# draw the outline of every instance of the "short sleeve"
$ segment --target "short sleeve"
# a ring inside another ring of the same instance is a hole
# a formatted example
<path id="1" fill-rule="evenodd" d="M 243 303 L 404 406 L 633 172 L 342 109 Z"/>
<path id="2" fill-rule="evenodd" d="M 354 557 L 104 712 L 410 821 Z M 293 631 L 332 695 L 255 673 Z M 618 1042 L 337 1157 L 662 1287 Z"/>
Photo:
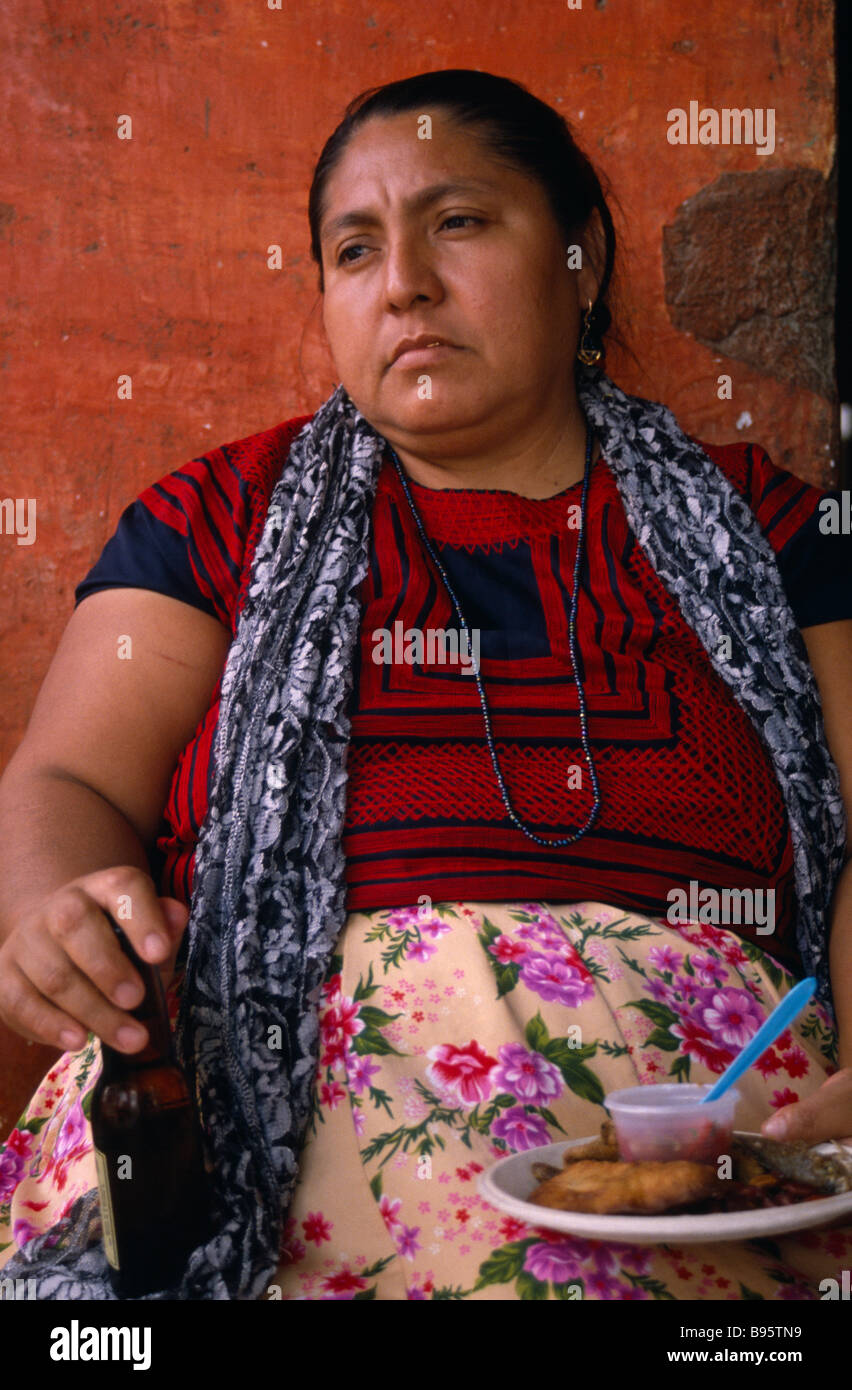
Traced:
<path id="1" fill-rule="evenodd" d="M 250 518 L 250 492 L 244 479 L 230 461 L 225 447 L 190 462 L 151 485 L 123 511 L 115 531 L 91 569 L 75 589 L 75 607 L 89 595 L 106 588 L 127 587 L 147 589 L 179 599 L 232 626 Z"/>
<path id="2" fill-rule="evenodd" d="M 753 443 L 718 447 L 703 446 L 747 500 L 775 552 L 784 588 L 799 629 L 852 618 L 852 532 L 847 495 L 844 527 L 843 493 L 839 490 L 827 490 L 805 482 L 792 473 L 774 464 L 762 446 Z"/>

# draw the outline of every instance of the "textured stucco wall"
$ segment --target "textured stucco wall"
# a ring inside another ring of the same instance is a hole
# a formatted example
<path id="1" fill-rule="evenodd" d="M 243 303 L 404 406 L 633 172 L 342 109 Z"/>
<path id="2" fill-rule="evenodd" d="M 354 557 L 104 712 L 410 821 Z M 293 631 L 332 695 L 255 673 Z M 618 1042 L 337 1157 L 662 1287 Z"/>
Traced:
<path id="1" fill-rule="evenodd" d="M 37 541 L 26 547 L 1 534 L 0 768 L 19 739 L 42 675 L 72 607 L 74 585 L 93 561 L 129 500 L 155 478 L 210 447 L 319 405 L 336 383 L 319 336 L 315 270 L 308 259 L 307 194 L 313 163 L 348 99 L 365 87 L 434 67 L 477 67 L 516 78 L 566 114 L 617 194 L 625 332 L 640 363 L 613 355 L 609 369 L 625 388 L 667 401 L 687 429 L 710 441 L 754 437 L 781 463 L 813 481 L 829 482 L 836 453 L 830 308 L 833 274 L 834 75 L 830 0 L 713 0 L 583 0 L 580 10 L 554 0 L 479 0 L 423 6 L 364 0 L 321 0 L 271 9 L 266 0 L 167 0 L 139 7 L 83 0 L 70 7 L 32 0 L 5 0 L 0 19 L 5 138 L 0 149 L 0 238 L 5 266 L 0 378 L 3 420 L 0 497 L 37 498 Z M 775 110 L 775 150 L 762 157 L 752 145 L 669 144 L 666 113 L 693 100 L 705 107 Z M 268 244 L 283 246 L 283 269 L 267 269 Z M 131 374 L 133 400 L 117 399 L 116 379 Z M 732 376 L 733 399 L 717 398 L 719 374 Z M 121 115 L 132 116 L 132 140 L 116 138 Z"/>

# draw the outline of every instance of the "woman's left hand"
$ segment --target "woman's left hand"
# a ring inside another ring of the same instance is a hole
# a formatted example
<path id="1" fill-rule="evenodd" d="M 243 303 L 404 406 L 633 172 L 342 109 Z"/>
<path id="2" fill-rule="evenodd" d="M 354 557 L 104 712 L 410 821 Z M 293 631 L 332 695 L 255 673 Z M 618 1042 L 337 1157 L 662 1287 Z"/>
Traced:
<path id="1" fill-rule="evenodd" d="M 845 1067 L 826 1079 L 817 1091 L 802 1101 L 783 1106 L 761 1126 L 761 1133 L 769 1138 L 786 1141 L 803 1141 L 812 1146 L 830 1139 L 852 1143 L 852 1067 Z"/>

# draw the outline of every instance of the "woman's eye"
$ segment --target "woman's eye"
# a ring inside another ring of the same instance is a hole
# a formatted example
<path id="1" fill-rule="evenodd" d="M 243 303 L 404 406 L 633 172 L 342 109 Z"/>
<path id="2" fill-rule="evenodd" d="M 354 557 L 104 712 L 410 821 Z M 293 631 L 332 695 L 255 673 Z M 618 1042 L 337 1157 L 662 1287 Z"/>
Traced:
<path id="1" fill-rule="evenodd" d="M 361 244 L 354 244 L 344 248 L 340 253 L 337 260 L 337 265 L 352 263 L 343 259 L 347 257 L 348 253 L 354 250 L 361 249 Z"/>
<path id="2" fill-rule="evenodd" d="M 348 258 L 350 252 L 366 249 L 364 244 L 356 243 L 343 248 L 337 259 L 337 265 L 356 263 L 362 257 L 357 257 L 353 260 Z M 444 218 L 440 224 L 440 229 L 452 222 L 467 222 L 480 223 L 483 219 L 473 215 L 463 214 L 451 214 Z"/>
<path id="3" fill-rule="evenodd" d="M 441 226 L 445 226 L 448 222 L 457 221 L 466 221 L 479 222 L 483 219 L 481 219 L 472 215 L 462 214 L 450 214 L 442 221 Z"/>

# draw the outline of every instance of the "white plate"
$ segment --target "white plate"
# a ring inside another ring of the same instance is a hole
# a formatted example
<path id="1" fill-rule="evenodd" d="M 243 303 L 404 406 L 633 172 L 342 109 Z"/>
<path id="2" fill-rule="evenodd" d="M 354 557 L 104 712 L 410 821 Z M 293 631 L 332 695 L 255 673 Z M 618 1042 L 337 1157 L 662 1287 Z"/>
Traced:
<path id="1" fill-rule="evenodd" d="M 529 1225 L 593 1239 L 645 1245 L 660 1244 L 702 1244 L 772 1236 L 824 1225 L 852 1212 L 852 1192 L 780 1207 L 741 1212 L 694 1215 L 605 1215 L 553 1210 L 525 1200 L 538 1184 L 530 1168 L 535 1161 L 561 1168 L 563 1151 L 600 1137 L 592 1134 L 586 1138 L 559 1142 L 511 1155 L 499 1161 L 478 1176 L 478 1190 L 486 1202 Z"/>

